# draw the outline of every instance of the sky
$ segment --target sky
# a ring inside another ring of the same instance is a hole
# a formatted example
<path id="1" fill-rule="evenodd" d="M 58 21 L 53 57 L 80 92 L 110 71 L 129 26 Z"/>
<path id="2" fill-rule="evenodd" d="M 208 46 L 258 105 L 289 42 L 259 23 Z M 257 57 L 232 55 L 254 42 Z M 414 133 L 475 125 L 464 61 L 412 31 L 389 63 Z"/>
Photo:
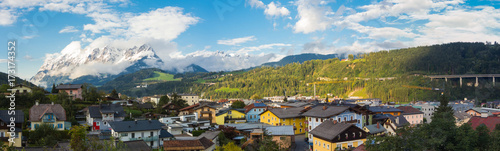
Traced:
<path id="1" fill-rule="evenodd" d="M 0 48 L 6 48 L 8 40 L 16 40 L 16 65 L 17 75 L 26 80 L 35 75 L 48 56 L 59 54 L 66 46 L 76 42 L 80 44 L 81 48 L 111 46 L 125 48 L 147 44 L 151 45 L 159 57 L 164 60 L 182 59 L 188 56 L 224 52 L 228 54 L 252 56 L 254 58 L 267 57 L 267 61 L 277 61 L 285 56 L 304 53 L 315 53 L 324 54 L 347 53 L 352 54 L 454 42 L 473 42 L 500 41 L 500 0 L 479 0 L 475 1 L 457 0 L 298 0 L 287 1 L 267 0 L 111 0 L 1 0 L 0 5 Z M 0 54 L 0 63 L 7 63 L 7 50 Z M 7 71 L 7 64 L 0 69 L 1 73 Z"/>

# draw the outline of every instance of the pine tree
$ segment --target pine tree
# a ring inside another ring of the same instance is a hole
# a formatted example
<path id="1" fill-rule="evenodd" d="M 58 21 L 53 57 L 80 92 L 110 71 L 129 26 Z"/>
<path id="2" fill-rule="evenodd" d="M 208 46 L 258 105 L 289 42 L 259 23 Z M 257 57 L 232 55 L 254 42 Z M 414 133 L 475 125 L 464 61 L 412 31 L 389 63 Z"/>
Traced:
<path id="1" fill-rule="evenodd" d="M 110 97 L 115 98 L 119 98 L 118 94 L 116 90 L 117 89 L 113 89 L 110 95 Z"/>
<path id="2" fill-rule="evenodd" d="M 52 87 L 51 93 L 57 93 L 58 92 L 54 83 Z"/>

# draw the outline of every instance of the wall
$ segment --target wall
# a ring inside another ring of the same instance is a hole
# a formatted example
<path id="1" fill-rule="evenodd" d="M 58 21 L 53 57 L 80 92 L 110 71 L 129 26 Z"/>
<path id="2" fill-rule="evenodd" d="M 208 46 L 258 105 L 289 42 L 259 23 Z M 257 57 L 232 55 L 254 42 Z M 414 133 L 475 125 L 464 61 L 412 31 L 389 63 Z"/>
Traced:
<path id="1" fill-rule="evenodd" d="M 246 118 L 247 122 L 260 122 L 260 115 L 258 115 L 266 110 L 265 108 L 254 108 L 252 109 L 248 112 L 246 114 Z"/>
<path id="2" fill-rule="evenodd" d="M 295 126 L 294 129 L 294 133 L 297 134 L 303 134 L 305 133 L 306 125 L 304 122 L 305 122 L 305 117 L 298 117 L 294 118 L 280 119 L 270 111 L 266 111 L 262 114 L 261 115 L 261 123 L 264 123 L 276 126 L 285 125 L 290 125 Z"/>
<path id="3" fill-rule="evenodd" d="M 54 122 L 47 123 L 45 124 L 54 125 L 56 129 L 57 130 L 65 130 L 64 127 L 67 127 L 66 122 L 62 121 L 56 121 Z M 36 130 L 35 126 L 36 124 L 41 125 L 44 123 L 42 122 L 31 122 L 31 130 L 34 130 L 32 131 Z M 58 128 L 58 124 L 62 124 L 62 128 Z"/>
<path id="4" fill-rule="evenodd" d="M 423 122 L 423 114 L 412 114 L 410 115 L 404 115 L 405 119 L 412 125 L 422 124 Z"/>
<path id="5" fill-rule="evenodd" d="M 120 138 L 120 140 L 125 142 L 126 141 L 130 141 L 130 140 L 132 137 L 132 133 L 136 134 L 134 138 L 140 138 L 138 137 L 144 138 L 148 138 L 149 136 L 154 137 L 159 137 L 160 130 L 153 130 L 143 131 L 125 132 L 116 132 L 113 130 L 112 129 L 112 133 L 114 137 L 119 138 Z M 157 148 L 159 145 L 159 139 L 157 139 L 156 141 L 155 139 L 153 146 L 151 146 L 151 142 L 150 141 L 146 142 L 147 145 L 153 148 Z M 127 136 L 121 136 L 121 134 L 125 134 L 126 132 Z M 153 132 L 153 135 L 151 136 L 150 132 Z M 144 135 L 141 134 L 144 133 Z"/>
<path id="6" fill-rule="evenodd" d="M 348 148 L 349 144 L 350 145 L 355 148 L 362 144 L 367 140 L 365 139 L 360 139 L 348 141 L 334 143 L 324 140 L 320 138 L 316 138 L 313 145 L 313 151 L 334 151 L 337 146 L 338 145 L 342 147 L 343 148 Z"/>

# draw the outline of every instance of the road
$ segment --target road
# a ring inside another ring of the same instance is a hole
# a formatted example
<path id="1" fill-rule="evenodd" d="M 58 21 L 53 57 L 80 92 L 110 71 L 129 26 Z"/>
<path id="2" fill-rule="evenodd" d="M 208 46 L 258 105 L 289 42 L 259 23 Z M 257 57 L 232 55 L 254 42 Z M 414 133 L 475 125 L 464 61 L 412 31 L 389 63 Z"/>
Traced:
<path id="1" fill-rule="evenodd" d="M 293 151 L 309 151 L 308 146 L 308 142 L 305 141 L 305 134 L 301 134 L 299 135 L 295 135 L 295 149 L 294 147 Z"/>

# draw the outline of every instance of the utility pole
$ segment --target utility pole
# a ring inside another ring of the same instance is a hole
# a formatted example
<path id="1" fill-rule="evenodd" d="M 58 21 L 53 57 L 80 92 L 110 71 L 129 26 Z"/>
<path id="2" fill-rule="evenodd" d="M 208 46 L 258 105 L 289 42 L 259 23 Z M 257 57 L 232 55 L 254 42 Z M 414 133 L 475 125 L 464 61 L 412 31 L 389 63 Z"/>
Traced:
<path id="1" fill-rule="evenodd" d="M 316 84 L 314 82 L 314 97 L 316 97 Z"/>

